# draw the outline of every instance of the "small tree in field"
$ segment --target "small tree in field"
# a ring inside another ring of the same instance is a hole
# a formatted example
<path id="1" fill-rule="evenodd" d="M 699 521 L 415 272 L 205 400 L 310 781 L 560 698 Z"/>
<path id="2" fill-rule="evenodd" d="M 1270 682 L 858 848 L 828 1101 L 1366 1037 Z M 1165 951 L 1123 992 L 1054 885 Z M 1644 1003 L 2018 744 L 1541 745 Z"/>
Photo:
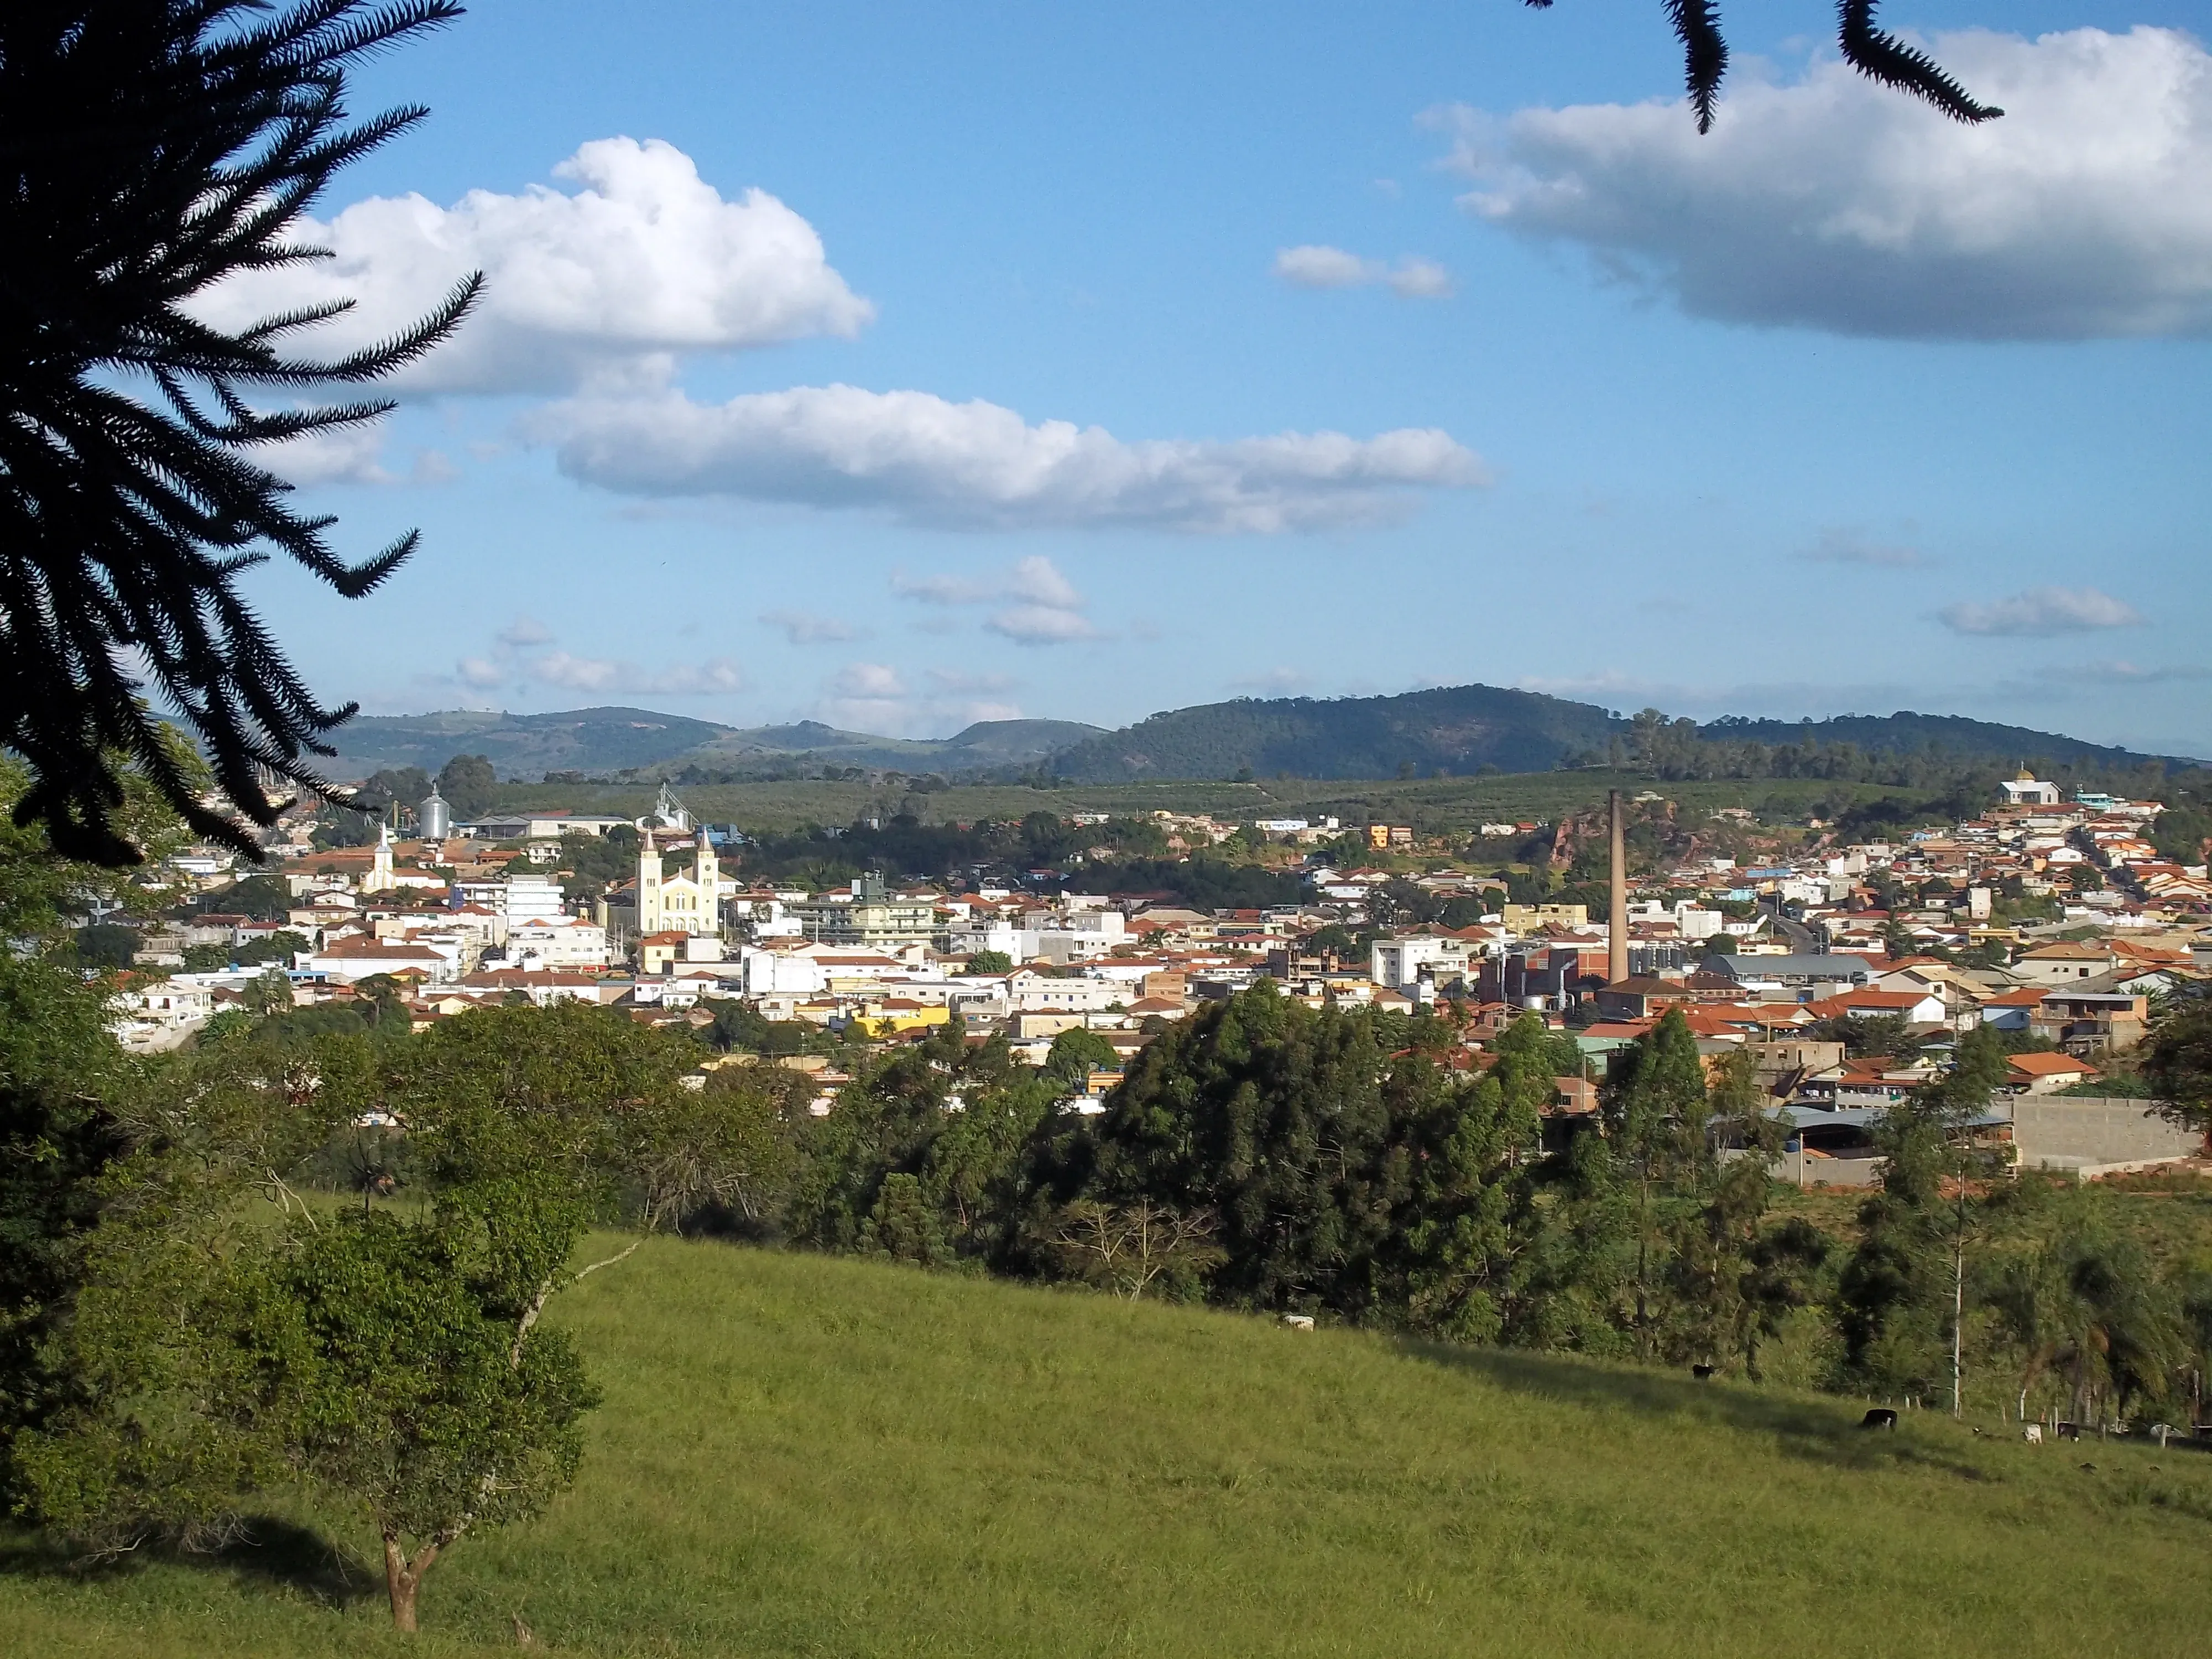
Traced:
<path id="1" fill-rule="evenodd" d="M 535 1516 L 573 1479 L 581 1451 L 580 1418 L 598 1400 L 565 1336 L 536 1328 L 538 1297 L 516 1316 L 498 1270 L 469 1229 L 370 1213 L 301 1232 L 271 1277 L 285 1316 L 272 1332 L 296 1393 L 292 1437 L 296 1465 L 312 1485 L 362 1512 L 380 1534 L 392 1620 L 400 1631 L 415 1631 L 421 1580 L 435 1561 L 464 1535 Z M 522 1249 L 544 1253 L 574 1241 L 557 1226 L 546 1237 L 542 1220 Z"/>

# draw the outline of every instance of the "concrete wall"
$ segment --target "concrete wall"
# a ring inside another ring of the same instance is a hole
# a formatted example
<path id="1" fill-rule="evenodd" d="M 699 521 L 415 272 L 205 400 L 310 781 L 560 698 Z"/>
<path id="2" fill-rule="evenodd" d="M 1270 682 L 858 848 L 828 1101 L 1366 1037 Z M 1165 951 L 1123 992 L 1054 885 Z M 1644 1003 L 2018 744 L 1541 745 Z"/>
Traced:
<path id="1" fill-rule="evenodd" d="M 2153 1163 L 2187 1158 L 2204 1152 L 2204 1136 L 2178 1126 L 2150 1109 L 2154 1103 L 2138 1099 L 2078 1097 L 2015 1097 L 2011 1103 L 2019 1159 L 2022 1167 L 2072 1169 L 2087 1165 Z"/>

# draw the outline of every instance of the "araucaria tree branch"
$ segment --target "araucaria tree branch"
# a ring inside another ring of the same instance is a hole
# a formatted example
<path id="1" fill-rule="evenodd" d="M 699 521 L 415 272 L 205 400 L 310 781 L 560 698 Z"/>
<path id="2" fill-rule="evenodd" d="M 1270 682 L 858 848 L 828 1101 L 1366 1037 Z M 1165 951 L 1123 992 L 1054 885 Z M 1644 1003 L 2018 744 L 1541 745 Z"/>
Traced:
<path id="1" fill-rule="evenodd" d="M 291 355 L 285 337 L 348 308 L 345 303 L 295 310 L 230 332 L 197 319 L 191 302 L 228 276 L 330 257 L 295 239 L 296 223 L 342 167 L 416 125 L 427 112 L 410 106 L 353 124 L 343 102 L 350 64 L 459 15 L 455 0 L 299 0 L 281 7 L 241 0 L 11 0 L 0 9 L 0 744 L 19 752 L 33 773 L 15 821 L 41 823 L 63 855 L 116 866 L 139 857 L 116 825 L 123 764 L 136 763 L 200 836 L 254 854 L 251 825 L 275 821 L 271 787 L 319 788 L 309 757 L 332 753 L 324 737 L 355 711 L 319 702 L 237 589 L 236 576 L 278 550 L 348 598 L 373 591 L 416 549 L 413 532 L 357 564 L 341 558 L 326 538 L 333 520 L 293 510 L 289 484 L 251 458 L 273 443 L 373 422 L 392 404 L 359 394 L 444 340 L 475 303 L 482 277 L 463 279 L 429 315 L 378 344 L 330 358 Z M 231 812 L 204 802 L 162 733 L 164 708 L 198 739 Z M 343 387 L 313 406 L 261 409 L 254 396 L 287 402 Z"/>
<path id="2" fill-rule="evenodd" d="M 1957 120 L 1976 124 L 2003 115 L 2002 108 L 1978 103 L 1932 58 L 1875 25 L 1877 0 L 1838 0 L 1838 43 L 1843 57 L 1863 74 L 1887 86 L 1921 97 Z M 1686 92 L 1699 133 L 1709 132 L 1715 119 L 1717 96 L 1729 64 L 1729 50 L 1720 29 L 1717 7 L 1709 0 L 1662 0 L 1670 23 L 1684 49 Z M 1525 0 L 1534 9 L 1549 9 L 1554 0 Z"/>

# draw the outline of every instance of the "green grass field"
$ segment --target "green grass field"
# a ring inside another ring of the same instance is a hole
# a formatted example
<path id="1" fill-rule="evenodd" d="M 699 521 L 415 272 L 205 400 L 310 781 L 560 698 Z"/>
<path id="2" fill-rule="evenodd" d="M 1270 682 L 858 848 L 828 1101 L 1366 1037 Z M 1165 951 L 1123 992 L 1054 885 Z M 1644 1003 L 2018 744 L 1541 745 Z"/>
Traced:
<path id="1" fill-rule="evenodd" d="M 0 1650 L 15 1659 L 512 1651 L 518 1613 L 548 1650 L 585 1655 L 1112 1655 L 1613 1656 L 2197 1655 L 2205 1644 L 2201 1574 L 2212 1541 L 2212 1455 L 2113 1443 L 2032 1449 L 1917 1414 L 1893 1436 L 1858 1431 L 1851 1403 L 1526 1355 L 1415 1349 L 1358 1332 L 1289 1333 L 1260 1319 L 1057 1293 L 847 1261 L 661 1241 L 571 1292 L 559 1310 L 607 1390 L 580 1486 L 535 1525 L 461 1545 L 426 1581 L 423 1635 L 410 1644 L 388 1632 L 379 1584 L 359 1565 L 342 1573 L 313 1541 L 264 1526 L 265 1547 L 211 1565 L 151 1561 L 86 1579 L 19 1536 L 0 1538 Z"/>

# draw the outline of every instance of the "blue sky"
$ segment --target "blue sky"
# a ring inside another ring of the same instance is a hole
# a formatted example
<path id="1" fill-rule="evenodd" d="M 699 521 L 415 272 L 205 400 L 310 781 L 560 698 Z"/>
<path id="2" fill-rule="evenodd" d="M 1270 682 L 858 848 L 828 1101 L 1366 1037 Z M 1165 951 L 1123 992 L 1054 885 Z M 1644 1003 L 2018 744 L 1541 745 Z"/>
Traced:
<path id="1" fill-rule="evenodd" d="M 393 319 L 472 260 L 492 272 L 488 307 L 373 438 L 282 462 L 362 550 L 420 525 L 418 559 L 377 597 L 351 604 L 273 570 L 258 597 L 323 693 L 380 712 L 631 702 L 746 725 L 800 717 L 920 736 L 1014 713 L 1115 723 L 1242 694 L 1346 695 L 1481 680 L 1697 715 L 1957 711 L 2172 752 L 2212 754 L 2207 337 L 2212 334 L 2212 62 L 2205 6 L 1916 0 L 1885 9 L 2011 114 L 1971 133 L 1841 74 L 1821 0 L 1731 5 L 1736 70 L 1715 134 L 1695 137 L 1657 0 L 1340 5 L 589 4 L 481 0 L 455 28 L 374 65 L 356 106 L 420 99 L 433 119 L 349 173 L 317 211 L 343 257 L 319 275 Z M 228 295 L 237 315 L 285 294 Z"/>

